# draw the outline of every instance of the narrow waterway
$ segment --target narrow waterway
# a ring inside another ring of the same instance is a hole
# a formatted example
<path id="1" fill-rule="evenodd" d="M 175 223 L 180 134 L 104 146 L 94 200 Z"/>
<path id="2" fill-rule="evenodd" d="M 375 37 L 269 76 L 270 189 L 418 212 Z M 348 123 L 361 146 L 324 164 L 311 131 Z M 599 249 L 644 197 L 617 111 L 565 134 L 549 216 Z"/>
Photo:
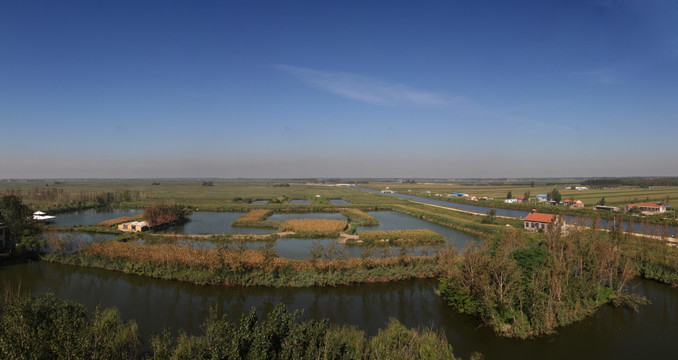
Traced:
<path id="1" fill-rule="evenodd" d="M 491 207 L 463 204 L 448 201 L 410 195 L 404 194 L 395 193 L 391 194 L 382 194 L 392 196 L 407 200 L 417 201 L 429 204 L 458 209 L 483 214 L 487 213 Z M 640 222 L 631 222 L 634 231 L 640 233 L 656 235 L 660 235 L 665 234 L 669 236 L 676 236 L 676 226 L 659 225 L 651 224 L 644 224 Z M 530 212 L 518 210 L 495 208 L 497 215 L 509 217 L 524 218 Z M 572 223 L 576 222 L 590 225 L 593 219 L 567 216 L 567 221 Z M 615 225 L 614 220 L 600 219 L 600 226 L 603 228 L 609 228 Z M 381 194 L 381 191 L 358 187 L 350 187 L 358 190 Z M 624 230 L 630 230 L 629 221 L 624 221 L 620 224 Z"/>
<path id="2" fill-rule="evenodd" d="M 283 288 L 199 286 L 189 284 L 129 275 L 110 271 L 39 262 L 30 263 L 0 267 L 0 281 L 6 281 L 14 285 L 20 282 L 22 293 L 39 293 L 49 291 L 61 297 L 81 301 L 91 310 L 99 303 L 105 307 L 117 307 L 125 319 L 136 319 L 142 336 L 147 341 L 151 333 L 158 332 L 166 327 L 181 328 L 193 334 L 200 334 L 199 324 L 207 317 L 210 306 L 216 304 L 234 320 L 254 305 L 261 313 L 269 311 L 278 303 L 283 303 L 291 310 L 303 310 L 306 318 L 328 318 L 334 323 L 354 325 L 372 335 L 385 326 L 389 318 L 396 318 L 409 327 L 433 327 L 445 333 L 457 354 L 467 359 L 473 351 L 481 352 L 488 359 L 516 358 L 535 359 L 610 358 L 618 359 L 675 358 L 675 346 L 678 336 L 678 289 L 649 281 L 639 280 L 632 284 L 634 292 L 648 297 L 653 304 L 641 307 L 639 314 L 624 308 L 605 306 L 590 318 L 559 330 L 558 334 L 525 341 L 504 339 L 496 336 L 487 328 L 479 327 L 477 320 L 453 312 L 435 293 L 436 280 L 415 280 L 390 283 L 320 288 Z"/>

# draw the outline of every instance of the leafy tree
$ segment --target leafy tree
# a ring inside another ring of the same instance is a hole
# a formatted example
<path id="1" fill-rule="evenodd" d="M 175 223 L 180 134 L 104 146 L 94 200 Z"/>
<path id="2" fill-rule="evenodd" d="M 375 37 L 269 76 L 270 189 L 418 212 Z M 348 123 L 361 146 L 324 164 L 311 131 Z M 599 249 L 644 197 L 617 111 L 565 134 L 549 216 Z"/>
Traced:
<path id="1" fill-rule="evenodd" d="M 606 202 L 605 197 L 604 195 L 601 199 L 601 200 L 598 201 L 597 205 L 599 205 L 604 206 Z"/>
<path id="2" fill-rule="evenodd" d="M 41 231 L 39 224 L 32 219 L 32 210 L 17 197 L 13 195 L 8 195 L 0 198 L 0 223 L 4 223 L 7 227 L 8 237 L 11 243 L 19 243 L 18 250 L 21 251 L 34 252 L 39 250 L 41 246 L 39 235 Z"/>
<path id="3" fill-rule="evenodd" d="M 496 218 L 496 209 L 492 208 L 488 210 L 487 215 L 487 216 L 482 219 L 482 223 L 491 224 L 492 224 L 495 222 Z"/>
<path id="4" fill-rule="evenodd" d="M 562 197 L 561 195 L 555 187 L 547 196 L 549 199 L 558 203 L 560 203 L 562 199 Z"/>
<path id="5" fill-rule="evenodd" d="M 512 197 L 512 192 L 510 191 L 509 190 L 506 196 L 506 199 L 511 199 Z"/>

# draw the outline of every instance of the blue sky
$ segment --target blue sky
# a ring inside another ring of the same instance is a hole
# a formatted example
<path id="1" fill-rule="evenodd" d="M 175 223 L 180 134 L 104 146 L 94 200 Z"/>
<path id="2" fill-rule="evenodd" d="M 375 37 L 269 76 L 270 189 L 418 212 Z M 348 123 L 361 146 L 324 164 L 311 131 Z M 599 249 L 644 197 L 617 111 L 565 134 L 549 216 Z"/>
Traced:
<path id="1" fill-rule="evenodd" d="M 7 1 L 0 3 L 0 178 L 125 177 L 485 177 L 678 176 L 676 137 L 678 131 L 678 1 L 531 1 L 527 2 L 447 1 L 398 2 L 394 1 L 128 1 Z"/>

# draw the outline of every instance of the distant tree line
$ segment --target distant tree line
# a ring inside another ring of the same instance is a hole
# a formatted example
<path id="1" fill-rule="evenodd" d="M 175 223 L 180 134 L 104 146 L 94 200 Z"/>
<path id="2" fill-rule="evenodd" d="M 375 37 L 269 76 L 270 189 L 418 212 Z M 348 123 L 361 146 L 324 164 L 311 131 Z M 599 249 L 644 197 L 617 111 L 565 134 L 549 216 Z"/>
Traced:
<path id="1" fill-rule="evenodd" d="M 593 188 L 615 187 L 626 186 L 637 186 L 641 187 L 660 186 L 678 186 L 678 178 L 674 177 L 668 178 L 616 178 L 594 179 L 584 180 L 581 185 Z"/>

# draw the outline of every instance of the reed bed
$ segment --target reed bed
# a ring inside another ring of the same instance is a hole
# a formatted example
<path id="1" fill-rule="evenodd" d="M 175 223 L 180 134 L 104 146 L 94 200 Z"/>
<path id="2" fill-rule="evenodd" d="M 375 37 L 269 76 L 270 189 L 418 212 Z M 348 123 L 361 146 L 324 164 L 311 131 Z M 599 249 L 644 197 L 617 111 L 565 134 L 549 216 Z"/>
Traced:
<path id="1" fill-rule="evenodd" d="M 139 213 L 141 214 L 130 216 L 120 217 L 112 219 L 102 221 L 94 225 L 98 226 L 109 227 L 114 226 L 119 224 L 136 220 L 139 220 L 144 218 L 144 213 Z"/>
<path id="2" fill-rule="evenodd" d="M 348 209 L 341 210 L 341 214 L 347 217 L 352 225 L 359 226 L 379 226 L 379 221 L 375 218 L 363 211 L 359 209 L 350 208 Z"/>
<path id="3" fill-rule="evenodd" d="M 389 230 L 363 231 L 358 234 L 359 239 L 351 239 L 347 240 L 347 243 L 367 245 L 378 245 L 409 244 L 426 244 L 443 242 L 447 239 L 442 235 L 428 229 L 416 229 L 412 230 Z"/>
<path id="4" fill-rule="evenodd" d="M 233 222 L 234 224 L 238 222 L 255 222 L 262 221 L 268 217 L 271 213 L 272 211 L 271 210 L 263 209 L 256 209 L 250 211 Z"/>
<path id="5" fill-rule="evenodd" d="M 415 278 L 434 278 L 442 274 L 437 257 L 403 257 L 362 259 L 358 258 L 293 260 L 280 258 L 271 250 L 219 249 L 198 249 L 187 246 L 168 244 L 144 245 L 111 241 L 94 244 L 79 252 L 71 254 L 45 254 L 43 260 L 73 265 L 93 267 L 158 278 L 183 281 L 205 285 L 226 285 L 291 287 L 322 286 L 330 286 L 357 283 L 393 281 Z"/>
<path id="6" fill-rule="evenodd" d="M 233 222 L 232 221 L 231 226 L 236 227 L 246 227 L 269 228 L 279 228 L 281 223 L 274 221 L 268 221 L 264 220 L 272 213 L 272 210 L 264 209 L 256 209 L 250 211 Z"/>
<path id="7" fill-rule="evenodd" d="M 295 236 L 303 235 L 320 236 L 328 236 L 335 237 L 339 236 L 340 232 L 346 229 L 348 225 L 348 222 L 344 220 L 322 219 L 293 219 L 282 222 L 283 231 L 290 231 L 295 232 Z"/>

